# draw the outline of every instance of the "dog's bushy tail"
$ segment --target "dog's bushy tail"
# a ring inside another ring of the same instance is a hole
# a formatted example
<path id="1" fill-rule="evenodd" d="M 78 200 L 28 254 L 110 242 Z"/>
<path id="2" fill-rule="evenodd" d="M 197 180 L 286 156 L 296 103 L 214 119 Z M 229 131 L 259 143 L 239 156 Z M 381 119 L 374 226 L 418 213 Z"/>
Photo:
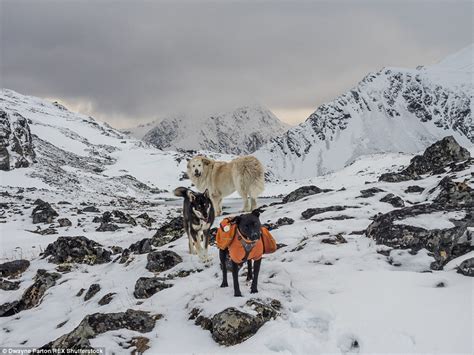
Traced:
<path id="1" fill-rule="evenodd" d="M 186 197 L 188 188 L 184 187 L 177 187 L 173 192 L 175 196 L 180 197 Z"/>

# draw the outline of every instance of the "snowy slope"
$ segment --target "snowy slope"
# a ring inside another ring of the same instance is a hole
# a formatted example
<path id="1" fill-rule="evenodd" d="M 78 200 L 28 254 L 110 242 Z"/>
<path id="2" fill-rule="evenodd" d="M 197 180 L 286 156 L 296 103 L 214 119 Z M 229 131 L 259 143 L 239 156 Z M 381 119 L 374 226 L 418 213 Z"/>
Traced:
<path id="1" fill-rule="evenodd" d="M 379 201 L 386 193 L 393 193 L 411 205 L 426 201 L 429 196 L 427 192 L 413 194 L 405 191 L 414 181 L 398 183 L 376 182 L 381 173 L 395 170 L 409 162 L 409 156 L 389 154 L 363 157 L 341 171 L 311 180 L 318 186 L 335 191 L 310 196 L 292 203 L 267 207 L 260 219 L 264 222 L 274 222 L 283 217 L 294 218 L 294 224 L 282 226 L 272 232 L 278 242 L 288 245 L 264 257 L 259 280 L 259 294 L 249 294 L 249 285 L 240 277 L 243 298 L 233 298 L 231 288 L 220 288 L 220 272 L 216 247 L 211 247 L 212 262 L 205 266 L 196 257 L 187 254 L 187 239 L 183 237 L 155 250 L 170 250 L 179 254 L 184 260 L 174 267 L 157 275 L 171 286 L 145 299 L 138 299 L 133 295 L 136 279 L 156 275 L 146 269 L 147 254 L 135 254 L 128 263 L 110 262 L 98 265 L 73 264 L 70 272 L 61 272 L 61 278 L 48 290 L 38 306 L 8 317 L 0 317 L 0 326 L 3 330 L 0 345 L 39 347 L 73 330 L 87 314 L 122 312 L 129 308 L 162 315 L 152 330 L 143 334 L 135 330 L 121 329 L 106 332 L 90 340 L 92 347 L 105 347 L 107 354 L 131 352 L 128 341 L 137 336 L 148 338 L 148 354 L 192 353 L 235 354 L 412 353 L 472 353 L 472 279 L 455 272 L 460 260 L 453 260 L 445 271 L 431 271 L 429 265 L 435 259 L 424 249 L 413 255 L 406 250 L 393 250 L 376 244 L 359 232 L 370 224 L 374 215 L 392 210 L 392 205 Z M 60 230 L 60 235 L 70 236 L 83 235 L 105 246 L 127 247 L 132 243 L 152 236 L 155 231 L 139 226 L 122 225 L 116 232 L 96 232 L 92 219 L 100 213 L 75 214 L 81 199 L 71 201 L 72 205 L 57 204 L 59 196 L 47 191 L 23 191 L 21 200 L 13 193 L 5 201 L 10 207 L 6 212 L 8 219 L 2 226 L 2 235 L 9 235 L 8 242 L 3 245 L 1 262 L 21 257 L 31 260 L 31 265 L 23 275 L 16 279 L 21 282 L 19 290 L 1 291 L 2 303 L 16 301 L 32 282 L 38 268 L 55 273 L 57 265 L 37 257 L 39 252 L 56 239 L 57 235 L 38 236 L 27 231 L 36 227 L 28 216 L 35 198 L 51 201 L 61 216 L 70 218 L 74 225 Z M 199 308 L 203 316 L 208 317 L 228 307 L 234 307 L 250 314 L 256 313 L 244 303 L 256 297 L 262 300 L 277 299 L 282 303 L 281 314 L 275 319 L 268 322 L 246 341 L 231 347 L 218 346 L 208 330 L 202 329 L 189 319 L 192 309 Z M 167 215 L 176 216 L 180 212 L 172 206 L 128 204 L 128 212 L 135 216 L 144 211 L 157 218 L 159 226 Z M 304 221 L 300 214 L 308 208 L 343 205 L 351 206 L 342 212 L 326 212 Z M 100 291 L 88 301 L 76 294 L 82 289 L 87 290 L 91 284 L 100 284 Z M 419 180 L 415 183 L 429 192 L 441 178 L 434 175 Z M 436 215 L 439 225 L 445 226 L 462 216 L 450 214 Z M 361 189 L 378 188 L 385 191 L 368 198 L 360 198 Z M 322 241 L 341 233 L 348 243 L 332 245 Z M 456 173 L 456 180 L 471 179 L 472 167 Z M 110 304 L 99 305 L 98 300 L 108 293 L 115 293 Z M 117 207 L 98 201 L 97 206 L 101 212 Z M 181 271 L 194 271 L 186 277 L 175 276 Z M 16 213 L 19 209 L 25 211 L 25 216 Z M 282 192 L 287 192 L 288 187 L 282 187 Z"/>
<path id="2" fill-rule="evenodd" d="M 240 107 L 234 110 L 220 114 L 208 115 L 199 115 L 193 114 L 172 116 L 168 118 L 124 131 L 151 144 L 161 149 L 170 150 L 207 150 L 221 153 L 236 154 L 247 154 L 253 152 L 271 139 L 283 134 L 289 127 L 282 122 L 270 111 L 260 106 L 255 105 Z"/>
<path id="3" fill-rule="evenodd" d="M 0 111 L 6 112 L 11 121 L 16 117 L 26 118 L 32 137 L 32 148 L 36 155 L 33 162 L 29 167 L 16 169 L 12 161 L 10 171 L 0 171 L 0 179 L 3 186 L 16 186 L 59 189 L 75 195 L 88 193 L 94 194 L 133 196 L 174 189 L 185 167 L 185 155 L 174 152 L 163 152 L 139 140 L 127 138 L 124 134 L 113 129 L 105 123 L 99 122 L 90 117 L 68 111 L 67 109 L 38 98 L 23 95 L 7 89 L 2 89 L 0 96 Z"/>
<path id="4" fill-rule="evenodd" d="M 474 144 L 474 127 L 472 119 L 474 89 L 473 78 L 473 57 L 474 46 L 471 45 L 436 65 L 414 69 L 394 68 L 385 68 L 378 72 L 367 75 L 356 87 L 332 101 L 322 105 L 300 125 L 289 130 L 282 136 L 274 139 L 254 154 L 264 161 L 275 177 L 288 179 L 315 176 L 340 169 L 362 155 L 383 152 L 399 152 L 412 153 L 419 152 L 435 141 L 447 135 L 453 135 L 460 144 L 467 146 Z"/>

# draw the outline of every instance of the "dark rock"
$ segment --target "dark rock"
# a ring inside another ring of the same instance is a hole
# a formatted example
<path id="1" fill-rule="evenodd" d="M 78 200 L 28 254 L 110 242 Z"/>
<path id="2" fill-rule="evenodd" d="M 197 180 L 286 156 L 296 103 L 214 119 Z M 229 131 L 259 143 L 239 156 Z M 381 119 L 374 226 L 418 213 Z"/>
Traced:
<path id="1" fill-rule="evenodd" d="M 293 191 L 284 197 L 282 201 L 284 203 L 293 202 L 303 198 L 309 196 L 316 194 L 332 191 L 333 190 L 327 189 L 321 189 L 316 186 L 312 185 L 308 186 L 304 186 L 297 189 Z"/>
<path id="2" fill-rule="evenodd" d="M 314 216 L 314 215 L 321 214 L 326 212 L 339 211 L 345 210 L 349 206 L 341 206 L 335 205 L 337 206 L 332 206 L 321 208 L 310 208 L 302 212 L 301 217 L 302 215 L 302 219 L 308 219 Z"/>
<path id="3" fill-rule="evenodd" d="M 84 294 L 85 288 L 81 288 L 76 295 L 76 297 L 78 297 L 82 296 L 83 292 Z"/>
<path id="4" fill-rule="evenodd" d="M 108 223 L 102 222 L 100 226 L 96 229 L 96 231 L 103 232 L 112 232 L 118 230 L 120 227 L 115 224 L 111 223 Z"/>
<path id="5" fill-rule="evenodd" d="M 9 281 L 4 279 L 0 279 L 0 289 L 3 290 L 8 291 L 15 290 L 19 289 L 20 285 L 20 281 Z"/>
<path id="6" fill-rule="evenodd" d="M 101 288 L 99 284 L 91 284 L 84 297 L 84 301 L 88 301 L 90 299 L 99 292 Z"/>
<path id="7" fill-rule="evenodd" d="M 322 243 L 335 245 L 340 244 L 347 243 L 347 240 L 341 235 L 343 234 L 336 234 L 338 235 L 328 238 L 322 239 L 321 242 Z"/>
<path id="8" fill-rule="evenodd" d="M 72 222 L 67 218 L 61 218 L 56 221 L 58 222 L 60 227 L 65 227 L 72 226 Z"/>
<path id="9" fill-rule="evenodd" d="M 371 188 L 363 190 L 360 191 L 361 195 L 357 197 L 360 198 L 365 198 L 372 197 L 376 194 L 379 193 L 384 192 L 384 190 L 379 188 L 374 187 L 372 188 Z"/>
<path id="10" fill-rule="evenodd" d="M 169 269 L 173 267 L 182 262 L 182 258 L 176 253 L 170 250 L 165 250 L 161 251 L 156 251 L 149 253 L 147 257 L 147 262 L 146 269 L 153 272 L 161 272 Z"/>
<path id="11" fill-rule="evenodd" d="M 183 219 L 180 215 L 180 217 L 173 218 L 169 221 L 161 226 L 153 236 L 152 239 L 152 246 L 159 247 L 176 240 L 182 236 L 184 232 L 183 223 Z"/>
<path id="12" fill-rule="evenodd" d="M 32 213 L 33 222 L 34 224 L 41 223 L 52 223 L 54 218 L 58 216 L 58 214 L 51 206 L 48 202 L 40 201 L 43 203 L 37 204 Z"/>
<path id="13" fill-rule="evenodd" d="M 20 312 L 24 310 L 30 309 L 40 304 L 45 293 L 49 288 L 55 285 L 57 280 L 62 276 L 57 273 L 50 273 L 45 270 L 39 269 L 36 274 L 34 283 L 29 287 L 25 291 L 22 296 L 20 300 L 5 304 L 0 307 L 0 316 L 4 317 L 13 315 Z"/>
<path id="14" fill-rule="evenodd" d="M 291 225 L 295 222 L 294 221 L 292 218 L 286 217 L 282 217 L 277 220 L 276 225 L 279 227 L 285 225 Z"/>
<path id="15" fill-rule="evenodd" d="M 106 250 L 98 243 L 83 236 L 77 236 L 73 237 L 60 237 L 54 242 L 48 245 L 44 252 L 42 253 L 43 257 L 49 257 L 48 261 L 54 263 L 58 264 L 75 262 L 76 263 L 83 263 L 91 265 L 105 263 L 111 261 L 111 255 L 110 251 Z"/>
<path id="16" fill-rule="evenodd" d="M 146 213 L 143 213 L 136 217 L 137 220 L 140 220 L 140 223 L 145 226 L 150 227 L 151 227 L 154 222 L 156 222 L 156 220 L 152 218 Z"/>
<path id="17" fill-rule="evenodd" d="M 33 231 L 30 231 L 33 233 L 43 235 L 51 235 L 58 234 L 58 233 L 56 229 L 52 227 L 44 228 L 46 229 L 42 229 L 38 225 L 37 230 Z"/>
<path id="18" fill-rule="evenodd" d="M 472 250 L 471 243 L 472 236 L 469 228 L 474 227 L 474 208 L 459 207 L 447 205 L 435 204 L 420 204 L 391 211 L 387 213 L 376 216 L 374 220 L 367 229 L 366 236 L 375 240 L 377 244 L 383 244 L 394 248 L 409 249 L 415 252 L 423 248 L 425 248 L 433 253 L 436 261 L 431 266 L 432 269 L 441 269 L 443 265 L 452 259 L 468 252 Z M 409 217 L 415 217 L 422 214 L 429 214 L 437 212 L 451 212 L 457 211 L 467 213 L 463 219 L 451 221 L 456 227 L 445 229 L 431 229 L 431 230 L 409 225 L 401 224 L 401 222 L 395 223 Z"/>
<path id="19" fill-rule="evenodd" d="M 98 304 L 102 306 L 103 305 L 109 304 L 112 300 L 115 294 L 116 293 L 109 293 L 105 295 L 98 301 Z"/>
<path id="20" fill-rule="evenodd" d="M 97 207 L 93 206 L 89 206 L 82 209 L 83 212 L 88 212 L 99 213 L 100 211 Z"/>
<path id="21" fill-rule="evenodd" d="M 461 206 L 474 206 L 474 190 L 468 185 L 466 181 L 462 182 L 457 182 L 453 181 L 450 177 L 444 177 L 440 182 L 437 187 L 440 191 L 438 195 L 434 200 L 434 202 L 444 205 Z"/>
<path id="22" fill-rule="evenodd" d="M 403 199 L 398 196 L 393 195 L 395 194 L 389 193 L 380 200 L 382 202 L 390 203 L 392 206 L 397 208 L 406 206 L 403 200 Z"/>
<path id="23" fill-rule="evenodd" d="M 5 277 L 16 277 L 20 275 L 25 271 L 27 270 L 31 263 L 27 260 L 14 260 L 16 261 L 5 262 L 7 263 L 0 264 L 0 276 Z"/>
<path id="24" fill-rule="evenodd" d="M 125 312 L 101 314 L 103 313 L 96 313 L 86 316 L 74 330 L 41 347 L 40 350 L 62 349 L 79 350 L 88 350 L 93 349 L 89 340 L 99 335 L 109 331 L 123 329 L 127 329 L 144 333 L 152 331 L 156 322 L 156 317 L 150 315 L 146 312 L 129 309 Z"/>
<path id="25" fill-rule="evenodd" d="M 143 254 L 148 253 L 152 251 L 151 240 L 150 238 L 145 238 L 130 245 L 127 249 L 131 252 L 138 254 Z"/>
<path id="26" fill-rule="evenodd" d="M 212 324 L 211 332 L 213 340 L 222 345 L 229 346 L 241 343 L 255 334 L 261 326 L 271 319 L 275 319 L 281 306 L 276 299 L 268 305 L 256 300 L 250 299 L 246 304 L 257 312 L 257 315 L 252 315 L 241 311 L 233 307 L 224 310 L 214 315 L 211 320 Z"/>
<path id="27" fill-rule="evenodd" d="M 457 267 L 457 272 L 463 275 L 467 276 L 474 277 L 474 258 L 470 258 L 465 260 L 459 265 L 458 269 Z"/>
<path id="28" fill-rule="evenodd" d="M 123 212 L 118 210 L 114 210 L 112 213 L 114 217 L 115 217 L 113 221 L 116 223 L 125 224 L 129 224 L 135 226 L 137 225 L 135 219 L 128 214 L 126 214 Z"/>
<path id="29" fill-rule="evenodd" d="M 134 293 L 135 298 L 142 299 L 148 298 L 160 291 L 167 288 L 172 287 L 172 285 L 167 283 L 163 282 L 163 279 L 155 277 L 141 277 L 136 281 Z"/>
<path id="30" fill-rule="evenodd" d="M 420 193 L 424 191 L 425 189 L 425 188 L 415 185 L 410 185 L 412 186 L 408 186 L 406 190 L 405 188 L 405 193 Z"/>
<path id="31" fill-rule="evenodd" d="M 405 181 L 413 179 L 419 179 L 421 175 L 435 172 L 439 173 L 443 169 L 448 167 L 453 163 L 463 162 L 470 159 L 470 154 L 468 150 L 460 146 L 452 136 L 448 136 L 428 147 L 422 155 L 417 155 L 411 159 L 409 166 L 400 172 L 398 173 L 390 173 L 382 174 L 379 179 L 381 181 L 394 182 Z"/>

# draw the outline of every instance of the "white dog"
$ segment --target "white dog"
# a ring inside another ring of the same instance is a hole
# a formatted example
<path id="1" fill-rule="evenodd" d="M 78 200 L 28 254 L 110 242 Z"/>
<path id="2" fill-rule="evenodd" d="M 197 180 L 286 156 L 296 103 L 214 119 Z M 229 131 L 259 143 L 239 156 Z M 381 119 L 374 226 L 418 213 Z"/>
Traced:
<path id="1" fill-rule="evenodd" d="M 239 157 L 229 162 L 220 161 L 216 161 L 203 156 L 196 156 L 189 161 L 187 167 L 187 173 L 191 180 L 201 192 L 208 190 L 217 216 L 222 214 L 222 198 L 231 194 L 236 190 L 244 201 L 243 212 L 249 212 L 256 208 L 258 195 L 262 193 L 264 189 L 264 168 L 257 158 L 250 156 Z"/>

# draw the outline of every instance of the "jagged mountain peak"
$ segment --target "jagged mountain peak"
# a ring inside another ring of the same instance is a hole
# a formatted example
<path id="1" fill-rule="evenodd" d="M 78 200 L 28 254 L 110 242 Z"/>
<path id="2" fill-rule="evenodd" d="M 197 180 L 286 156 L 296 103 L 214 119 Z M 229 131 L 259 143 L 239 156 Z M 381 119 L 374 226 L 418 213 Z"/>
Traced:
<path id="1" fill-rule="evenodd" d="M 462 145 L 471 146 L 474 142 L 474 128 L 472 122 L 473 82 L 472 81 L 472 66 L 460 65 L 473 47 L 469 47 L 450 59 L 433 66 L 410 69 L 389 67 L 367 75 L 352 89 L 331 101 L 320 106 L 302 124 L 290 129 L 283 135 L 274 139 L 254 154 L 264 161 L 272 174 L 278 178 L 299 178 L 320 175 L 337 170 L 352 162 L 360 155 L 387 152 L 417 153 L 442 137 L 452 134 Z"/>
<path id="2" fill-rule="evenodd" d="M 285 132 L 289 126 L 281 121 L 268 109 L 258 104 L 240 106 L 234 109 L 220 113 L 207 114 L 185 113 L 177 114 L 127 131 L 132 135 L 165 150 L 208 150 L 221 153 L 236 154 L 246 154 L 251 153 L 273 138 Z"/>

